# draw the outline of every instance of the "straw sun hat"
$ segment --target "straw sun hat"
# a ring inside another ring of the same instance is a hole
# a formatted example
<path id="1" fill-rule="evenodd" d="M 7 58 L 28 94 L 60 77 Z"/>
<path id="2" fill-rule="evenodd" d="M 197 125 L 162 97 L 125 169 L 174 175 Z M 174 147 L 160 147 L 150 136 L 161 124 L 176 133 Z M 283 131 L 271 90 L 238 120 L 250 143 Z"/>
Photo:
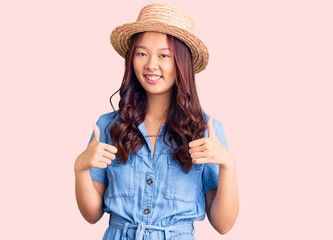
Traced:
<path id="1" fill-rule="evenodd" d="M 129 42 L 132 35 L 139 32 L 152 31 L 164 33 L 174 36 L 184 42 L 189 48 L 192 54 L 194 61 L 194 71 L 197 73 L 205 69 L 208 63 L 209 56 L 207 48 L 199 38 L 194 35 L 194 26 L 193 21 L 189 15 L 183 10 L 173 5 L 161 3 L 156 3 L 154 4 L 149 4 L 142 8 L 136 22 L 128 23 L 116 27 L 112 32 L 110 38 L 112 45 L 118 54 L 125 58 L 127 50 L 129 49 Z"/>

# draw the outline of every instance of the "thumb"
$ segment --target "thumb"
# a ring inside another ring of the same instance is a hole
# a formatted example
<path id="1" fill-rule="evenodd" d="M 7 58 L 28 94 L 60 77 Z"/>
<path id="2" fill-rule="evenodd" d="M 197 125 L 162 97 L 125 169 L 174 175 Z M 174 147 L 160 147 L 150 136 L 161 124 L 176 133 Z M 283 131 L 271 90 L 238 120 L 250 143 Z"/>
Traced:
<path id="1" fill-rule="evenodd" d="M 215 136 L 215 132 L 213 126 L 213 119 L 210 115 L 207 122 L 208 136 L 208 137 Z"/>
<path id="2" fill-rule="evenodd" d="M 94 131 L 93 136 L 93 140 L 97 142 L 99 142 L 100 136 L 100 132 L 99 128 L 95 123 L 93 126 Z"/>

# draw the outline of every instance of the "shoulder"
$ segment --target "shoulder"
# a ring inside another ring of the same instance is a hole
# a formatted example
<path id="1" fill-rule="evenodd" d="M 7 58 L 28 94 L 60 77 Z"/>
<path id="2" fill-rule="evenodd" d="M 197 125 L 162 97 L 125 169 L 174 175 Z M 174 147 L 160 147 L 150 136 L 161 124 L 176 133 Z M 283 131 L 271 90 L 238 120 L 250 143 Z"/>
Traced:
<path id="1" fill-rule="evenodd" d="M 99 117 L 96 123 L 99 128 L 100 132 L 100 141 L 103 142 L 110 144 L 112 144 L 112 142 L 110 134 L 110 129 L 115 122 L 117 121 L 118 117 L 118 109 L 117 111 L 105 113 L 99 116 Z"/>
<path id="2" fill-rule="evenodd" d="M 103 127 L 106 127 L 114 118 L 114 120 L 111 125 L 112 125 L 118 120 L 119 116 L 119 110 L 116 110 L 116 111 L 105 113 L 99 116 L 98 121 L 99 125 Z"/>
<path id="3" fill-rule="evenodd" d="M 115 110 L 117 111 L 113 111 L 111 112 L 105 113 L 99 116 L 99 120 L 104 121 L 109 121 L 109 122 L 114 118 L 118 118 L 119 116 L 119 110 Z"/>

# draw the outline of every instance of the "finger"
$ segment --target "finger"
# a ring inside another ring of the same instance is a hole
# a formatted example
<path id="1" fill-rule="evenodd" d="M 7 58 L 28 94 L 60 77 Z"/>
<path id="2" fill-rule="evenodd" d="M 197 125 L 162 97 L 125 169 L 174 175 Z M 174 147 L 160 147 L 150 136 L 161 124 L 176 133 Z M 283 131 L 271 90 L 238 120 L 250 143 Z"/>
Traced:
<path id="1" fill-rule="evenodd" d="M 100 168 L 107 168 L 108 165 L 104 162 L 96 162 L 95 166 L 96 165 L 95 167 Z"/>
<path id="2" fill-rule="evenodd" d="M 194 152 L 196 153 L 192 153 L 191 156 L 192 159 L 203 158 L 208 158 L 209 156 L 210 155 L 206 152 Z"/>
<path id="3" fill-rule="evenodd" d="M 103 151 L 102 156 L 107 158 L 111 160 L 114 160 L 116 157 L 116 155 L 107 151 Z"/>
<path id="4" fill-rule="evenodd" d="M 213 119 L 210 115 L 207 122 L 208 137 L 210 137 L 215 136 L 215 133 L 213 125 Z"/>
<path id="5" fill-rule="evenodd" d="M 189 143 L 189 147 L 192 148 L 205 144 L 207 142 L 208 138 L 202 138 L 200 139 L 199 139 L 192 141 Z"/>
<path id="6" fill-rule="evenodd" d="M 201 152 L 207 149 L 206 146 L 207 145 L 202 145 L 192 148 L 190 148 L 189 151 L 190 154 L 196 152 Z"/>
<path id="7" fill-rule="evenodd" d="M 198 164 L 209 163 L 209 160 L 206 158 L 195 158 L 197 159 L 192 159 L 192 161 L 193 163 Z"/>
<path id="8" fill-rule="evenodd" d="M 106 143 L 100 142 L 101 146 L 102 144 L 103 149 L 111 153 L 115 153 L 117 152 L 117 148 L 114 146 Z"/>
<path id="9" fill-rule="evenodd" d="M 99 142 L 100 136 L 100 132 L 99 128 L 95 123 L 93 126 L 94 131 L 93 136 L 93 140 L 97 142 Z"/>
<path id="10" fill-rule="evenodd" d="M 103 156 L 98 156 L 94 162 L 93 161 L 93 165 L 98 165 L 98 162 L 100 162 L 104 163 L 108 165 L 111 164 L 112 161 L 109 159 Z"/>
<path id="11" fill-rule="evenodd" d="M 103 162 L 108 165 L 111 164 L 111 159 L 108 158 L 103 156 L 100 156 L 98 159 L 99 162 Z"/>

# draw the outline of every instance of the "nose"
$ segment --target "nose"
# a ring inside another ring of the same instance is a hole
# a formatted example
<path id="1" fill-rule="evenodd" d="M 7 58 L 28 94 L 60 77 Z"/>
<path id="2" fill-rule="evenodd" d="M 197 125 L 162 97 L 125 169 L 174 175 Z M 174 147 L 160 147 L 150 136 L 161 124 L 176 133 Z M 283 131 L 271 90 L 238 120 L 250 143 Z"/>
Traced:
<path id="1" fill-rule="evenodd" d="M 156 58 L 157 57 L 151 56 L 150 57 L 149 56 L 145 65 L 145 68 L 148 69 L 154 70 L 158 69 L 158 62 Z"/>

